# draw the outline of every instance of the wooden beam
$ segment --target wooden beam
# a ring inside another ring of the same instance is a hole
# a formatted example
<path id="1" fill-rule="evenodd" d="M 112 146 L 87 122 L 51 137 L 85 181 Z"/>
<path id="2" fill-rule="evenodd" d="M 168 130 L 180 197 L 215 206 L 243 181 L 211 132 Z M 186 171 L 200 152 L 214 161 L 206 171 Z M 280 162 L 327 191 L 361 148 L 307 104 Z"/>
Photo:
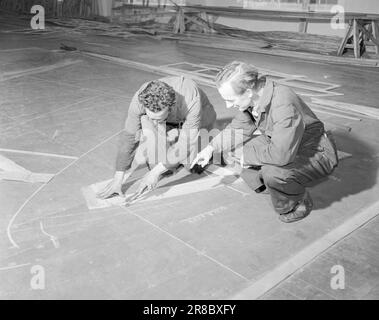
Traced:
<path id="1" fill-rule="evenodd" d="M 372 33 L 374 38 L 378 41 L 379 41 L 379 24 L 378 26 L 379 22 L 374 20 L 372 22 Z M 376 54 L 379 54 L 379 46 L 378 43 L 375 47 Z"/>
<path id="2" fill-rule="evenodd" d="M 299 23 L 299 26 L 298 31 L 301 33 L 307 33 L 308 26 L 308 22 L 304 19 Z"/>
<path id="3" fill-rule="evenodd" d="M 212 31 L 208 21 L 208 14 L 206 12 L 202 12 L 201 14 L 200 12 L 199 18 L 198 16 L 199 21 L 203 23 L 203 27 L 204 33 L 211 33 L 215 31 L 213 29 Z"/>
<path id="4" fill-rule="evenodd" d="M 358 105 L 347 103 L 336 101 L 320 99 L 316 98 L 311 98 L 312 102 L 318 104 L 326 106 L 329 106 L 333 108 L 342 110 L 343 111 L 354 112 L 360 114 L 379 120 L 379 109 L 373 107 Z"/>
<path id="5" fill-rule="evenodd" d="M 183 40 L 178 41 L 184 45 L 195 46 L 235 51 L 256 53 L 268 55 L 288 57 L 299 59 L 318 61 L 323 62 L 336 64 L 349 65 L 363 66 L 370 67 L 379 67 L 379 61 L 375 59 L 363 59 L 347 58 L 335 56 L 327 55 L 316 54 L 294 51 L 285 50 L 277 49 L 266 49 L 258 48 L 253 46 L 249 47 L 240 47 L 235 45 L 231 45 L 226 42 L 224 44 L 214 43 L 201 43 L 197 41 Z"/>
<path id="6" fill-rule="evenodd" d="M 329 22 L 336 14 L 329 12 L 314 12 L 274 10 L 249 9 L 241 8 L 229 7 L 195 6 L 188 5 L 184 7 L 185 12 L 191 14 L 197 14 L 200 12 L 205 12 L 209 14 L 215 14 L 221 16 L 226 16 L 245 19 L 270 20 L 273 21 L 277 20 L 286 21 L 293 21 L 298 22 L 305 18 L 306 21 L 319 22 Z M 352 19 L 371 20 L 379 20 L 379 14 L 369 14 L 353 12 L 345 12 L 345 19 L 348 20 Z"/>
<path id="7" fill-rule="evenodd" d="M 366 36 L 367 40 L 371 40 L 377 48 L 378 46 L 379 48 L 379 39 L 376 39 L 373 35 L 373 30 L 371 30 L 371 32 L 365 28 L 365 26 L 358 23 L 358 27 L 362 33 Z"/>
<path id="8" fill-rule="evenodd" d="M 308 28 L 308 21 L 305 19 L 301 19 L 301 21 L 299 25 L 299 32 L 304 33 L 306 33 Z M 309 8 L 310 0 L 302 0 L 302 7 L 303 11 L 309 11 Z"/>
<path id="9" fill-rule="evenodd" d="M 360 52 L 360 44 L 359 46 L 360 40 L 360 30 L 358 26 L 358 22 L 357 19 L 354 19 L 353 22 L 353 34 L 354 52 L 355 58 L 359 58 L 361 57 Z"/>
<path id="10" fill-rule="evenodd" d="M 216 32 L 215 30 L 211 30 L 211 29 L 207 23 L 201 18 L 196 16 L 192 17 L 193 16 L 184 16 L 185 20 L 187 20 L 188 21 L 184 23 L 186 24 L 189 22 L 191 22 L 203 28 L 204 33 L 207 33 Z"/>
<path id="11" fill-rule="evenodd" d="M 348 29 L 339 47 L 337 52 L 337 56 L 342 56 L 348 40 L 352 32 L 353 28 L 353 20 L 350 20 L 349 23 Z"/>
<path id="12" fill-rule="evenodd" d="M 180 7 L 177 12 L 176 19 L 174 24 L 174 28 L 173 32 L 176 34 L 179 33 L 184 33 L 185 31 L 185 23 L 183 10 Z"/>

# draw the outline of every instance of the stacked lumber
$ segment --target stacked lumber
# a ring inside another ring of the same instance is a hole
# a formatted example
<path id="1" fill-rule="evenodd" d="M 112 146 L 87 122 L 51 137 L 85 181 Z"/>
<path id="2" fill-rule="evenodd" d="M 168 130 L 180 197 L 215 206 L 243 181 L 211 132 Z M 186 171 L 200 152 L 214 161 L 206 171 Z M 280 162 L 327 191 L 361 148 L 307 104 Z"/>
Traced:
<path id="1" fill-rule="evenodd" d="M 139 35 L 150 36 L 155 36 L 158 34 L 157 30 L 163 29 L 161 25 L 157 23 L 153 23 L 148 25 L 132 24 L 123 24 L 111 23 L 100 21 L 72 18 L 67 18 L 63 19 L 57 18 L 47 18 L 46 22 L 49 31 L 69 32 L 71 34 L 88 34 L 121 38 L 126 38 Z"/>
<path id="2" fill-rule="evenodd" d="M 235 28 L 233 28 L 219 24 L 214 24 L 214 29 L 217 30 L 217 34 L 226 36 L 226 39 L 237 39 L 245 41 L 246 46 L 254 46 L 254 43 L 258 43 L 262 41 L 267 43 L 268 47 L 275 49 L 309 53 L 324 55 L 331 55 L 335 56 L 342 38 L 337 36 L 332 36 L 309 34 L 298 32 L 271 31 L 257 32 Z M 173 39 L 180 40 L 188 40 L 188 34 L 192 37 L 201 36 L 203 35 L 189 32 L 186 32 L 186 35 L 175 35 Z M 376 58 L 374 49 L 368 52 L 373 58 Z M 213 40 L 213 36 L 206 35 L 210 40 L 211 43 Z M 194 41 L 198 41 L 198 39 L 193 39 Z"/>
<path id="3" fill-rule="evenodd" d="M 214 24 L 214 29 L 217 30 L 217 34 L 202 34 L 198 32 L 187 32 L 184 34 L 176 34 L 168 36 L 163 36 L 164 39 L 174 40 L 183 45 L 235 51 L 257 53 L 277 56 L 290 57 L 307 60 L 311 60 L 337 64 L 344 64 L 360 66 L 375 67 L 379 66 L 379 57 L 374 50 L 366 54 L 367 59 L 356 59 L 352 56 L 338 57 L 336 54 L 341 38 L 339 37 L 318 35 L 306 34 L 298 32 L 283 32 L 279 31 L 261 32 L 256 32 L 227 27 L 219 24 Z"/>
<path id="4" fill-rule="evenodd" d="M 295 51 L 301 51 L 322 54 L 332 54 L 336 53 L 341 38 L 337 36 L 331 36 L 308 34 L 297 32 L 270 31 L 258 32 L 243 30 L 220 25 L 216 28 L 233 37 L 237 37 L 252 41 L 259 40 L 266 41 L 272 48 Z"/>
<path id="5" fill-rule="evenodd" d="M 336 15 L 334 13 L 327 11 L 299 11 L 277 10 L 248 9 L 241 7 L 223 7 L 195 5 L 188 5 L 184 7 L 186 13 L 195 14 L 202 12 L 208 14 L 220 16 L 244 19 L 266 20 L 271 21 L 294 21 L 301 22 L 299 21 L 328 22 Z M 344 15 L 345 20 L 356 19 L 372 19 L 379 20 L 379 14 L 350 12 L 345 12 Z"/>
<path id="6" fill-rule="evenodd" d="M 338 57 L 334 55 L 329 55 L 317 54 L 302 52 L 294 51 L 260 47 L 255 46 L 252 41 L 251 44 L 245 42 L 245 45 L 236 46 L 235 44 L 229 42 L 228 40 L 223 43 L 218 43 L 210 41 L 206 42 L 201 42 L 196 39 L 186 38 L 188 39 L 179 40 L 179 44 L 186 45 L 192 47 L 202 47 L 214 49 L 235 51 L 253 53 L 299 59 L 304 60 L 309 60 L 328 63 L 346 65 L 356 66 L 375 67 L 379 67 L 379 59 L 359 59 L 344 57 Z"/>
<path id="7" fill-rule="evenodd" d="M 229 49 L 229 47 L 235 47 L 241 51 L 245 51 L 242 49 L 255 48 L 269 48 L 271 47 L 269 43 L 262 39 L 252 40 L 246 40 L 242 38 L 234 37 L 230 37 L 222 35 L 214 34 L 211 35 L 207 34 L 203 34 L 195 32 L 187 32 L 182 35 L 177 34 L 173 35 L 162 36 L 163 39 L 174 40 L 179 41 L 179 43 L 188 45 L 201 46 L 212 48 Z"/>
<path id="8" fill-rule="evenodd" d="M 131 24 L 134 23 L 143 23 L 155 21 L 155 22 L 159 21 L 166 22 L 172 17 L 176 15 L 176 11 L 169 7 L 154 6 L 146 7 L 148 6 L 132 5 L 124 4 L 124 5 L 116 7 L 112 9 L 112 22 Z"/>

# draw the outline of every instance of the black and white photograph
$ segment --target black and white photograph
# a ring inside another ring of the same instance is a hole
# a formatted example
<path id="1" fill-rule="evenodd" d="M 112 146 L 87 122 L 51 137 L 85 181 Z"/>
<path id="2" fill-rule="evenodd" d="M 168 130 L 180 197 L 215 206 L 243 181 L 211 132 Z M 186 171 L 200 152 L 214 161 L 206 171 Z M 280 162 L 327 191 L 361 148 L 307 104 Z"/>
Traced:
<path id="1" fill-rule="evenodd" d="M 148 318 L 210 317 L 232 318 L 240 316 L 242 302 L 260 300 L 379 300 L 379 0 L 15 0 L 0 0 L 0 300 L 130 300 L 139 302 L 135 315 Z"/>

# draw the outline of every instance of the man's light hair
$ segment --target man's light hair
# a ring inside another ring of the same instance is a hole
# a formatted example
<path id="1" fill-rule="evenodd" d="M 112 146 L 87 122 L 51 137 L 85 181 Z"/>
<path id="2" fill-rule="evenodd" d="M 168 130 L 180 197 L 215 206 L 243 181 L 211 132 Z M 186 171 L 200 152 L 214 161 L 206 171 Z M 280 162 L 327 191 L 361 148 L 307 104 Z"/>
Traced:
<path id="1" fill-rule="evenodd" d="M 226 82 L 230 82 L 236 94 L 244 94 L 247 89 L 257 89 L 262 85 L 266 83 L 266 77 L 260 76 L 258 70 L 252 65 L 243 62 L 237 61 L 233 61 L 233 62 L 225 66 L 219 73 L 216 77 L 215 83 L 218 89 Z"/>

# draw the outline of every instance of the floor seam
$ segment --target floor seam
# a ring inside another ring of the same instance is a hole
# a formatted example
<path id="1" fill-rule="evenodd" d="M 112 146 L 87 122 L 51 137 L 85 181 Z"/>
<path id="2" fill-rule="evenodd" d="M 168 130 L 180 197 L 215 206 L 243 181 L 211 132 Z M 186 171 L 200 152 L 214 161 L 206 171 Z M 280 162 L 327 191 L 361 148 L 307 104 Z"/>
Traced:
<path id="1" fill-rule="evenodd" d="M 199 255 L 203 256 L 209 260 L 215 263 L 224 269 L 227 270 L 242 279 L 248 282 L 250 281 L 250 280 L 236 271 L 227 266 L 221 262 L 217 260 L 206 254 L 200 250 L 174 235 L 145 218 L 135 213 L 130 209 L 128 208 L 124 208 L 126 211 L 152 226 L 156 229 L 172 238 L 193 250 L 194 251 Z"/>

